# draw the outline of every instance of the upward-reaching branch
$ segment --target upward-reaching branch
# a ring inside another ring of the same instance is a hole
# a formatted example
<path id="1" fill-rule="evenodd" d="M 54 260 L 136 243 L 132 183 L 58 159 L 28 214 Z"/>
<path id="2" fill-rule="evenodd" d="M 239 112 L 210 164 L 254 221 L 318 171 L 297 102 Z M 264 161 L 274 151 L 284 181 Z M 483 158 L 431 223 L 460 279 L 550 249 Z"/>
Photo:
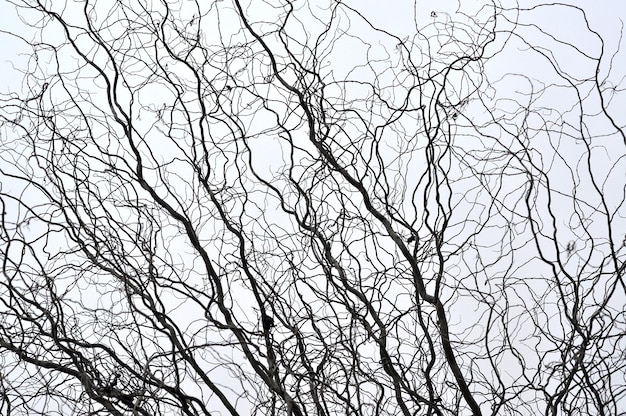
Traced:
<path id="1" fill-rule="evenodd" d="M 226 1 L 135 4 L 126 2 L 45 3 L 26 0 L 6 3 L 19 14 L 19 31 L 0 28 L 3 38 L 29 47 L 26 63 L 14 62 L 29 91 L 14 89 L 0 96 L 0 204 L 1 289 L 0 294 L 0 410 L 14 414 L 88 414 L 439 415 L 616 414 L 624 405 L 624 386 L 615 375 L 624 373 L 624 234 L 624 133 L 620 121 L 619 48 L 584 8 L 554 3 L 524 7 L 506 2 L 472 5 L 377 5 L 346 1 L 288 2 Z M 547 26 L 557 17 L 570 25 Z"/>

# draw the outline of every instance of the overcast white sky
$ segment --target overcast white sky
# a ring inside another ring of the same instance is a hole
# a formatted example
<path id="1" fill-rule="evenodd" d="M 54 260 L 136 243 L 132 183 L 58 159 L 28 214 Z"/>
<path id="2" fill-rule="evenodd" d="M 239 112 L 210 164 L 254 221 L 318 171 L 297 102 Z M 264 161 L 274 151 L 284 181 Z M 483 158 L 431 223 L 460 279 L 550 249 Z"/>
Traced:
<path id="1" fill-rule="evenodd" d="M 582 15 L 571 10 L 564 15 L 561 8 L 545 8 L 541 7 L 531 12 L 521 12 L 520 24 L 529 26 L 519 29 L 535 47 L 544 48 L 546 52 L 558 55 L 558 62 L 567 62 L 566 72 L 575 77 L 587 77 L 596 70 L 588 61 L 580 60 L 581 55 L 554 41 L 551 35 L 571 41 L 583 52 L 596 56 L 600 42 L 589 32 L 581 29 Z M 548 84 L 558 80 L 549 65 L 524 51 L 529 46 L 514 38 L 508 45 L 510 49 L 489 63 L 486 69 L 494 80 L 499 74 L 520 73 L 529 78 L 516 76 L 503 79 L 491 93 L 495 103 L 505 110 L 508 104 L 505 100 L 514 96 L 521 103 L 534 85 L 528 78 Z M 458 14 L 459 6 L 457 1 L 441 1 L 419 2 L 419 11 L 412 8 L 413 2 L 395 1 L 353 0 L 346 3 L 358 10 L 380 28 L 384 28 L 402 38 L 413 35 L 415 20 L 424 25 L 436 19 L 447 19 Z M 606 83 L 618 86 L 624 85 L 626 74 L 626 46 L 618 52 L 620 37 L 626 17 L 626 2 L 615 0 L 602 2 L 594 1 L 566 2 L 578 5 L 586 10 L 590 28 L 598 32 L 604 41 L 604 48 L 607 55 L 617 54 L 614 60 L 605 59 L 600 69 L 600 78 L 608 77 Z M 0 34 L 0 93 L 14 92 L 22 96 L 30 96 L 29 86 L 21 84 L 20 68 L 26 68 L 31 58 L 26 44 L 10 33 L 30 37 L 30 30 L 19 21 L 13 6 L 4 1 L 0 6 L 0 30 L 5 32 Z M 548 109 L 571 99 L 571 91 L 563 92 L 555 88 L 537 99 L 532 105 L 536 108 L 544 106 L 543 119 L 559 118 Z M 341 65 L 351 66 L 356 59 L 362 59 L 355 50 L 341 50 L 343 56 L 337 56 L 334 62 L 336 75 L 341 73 Z M 622 102 L 614 101 L 608 109 L 624 127 L 624 109 L 626 105 L 622 94 Z M 594 116 L 589 114 L 591 135 L 610 130 L 604 118 L 594 124 Z M 463 2 L 461 11 L 471 15 L 485 3 L 474 0 Z M 462 320 L 467 309 L 457 308 L 452 310 L 451 320 L 457 324 Z M 615 177 L 623 185 L 623 173 L 618 171 L 601 173 L 610 179 L 608 185 Z M 562 183 L 557 183 L 555 187 L 563 186 L 565 193 L 570 185 L 567 170 L 563 170 Z M 571 152 L 577 161 L 581 159 L 585 149 L 573 146 Z M 382 53 L 383 48 L 377 49 L 376 39 L 370 39 L 373 54 Z M 558 173 L 563 161 L 549 162 Z M 602 149 L 609 157 L 613 145 L 609 143 Z M 509 179 L 508 185 L 514 194 L 516 181 Z M 477 120 L 486 115 L 477 113 L 467 115 Z M 536 2 L 520 2 L 526 9 Z M 268 157 L 267 172 L 272 171 L 271 161 Z M 264 149 L 267 155 L 273 151 L 269 146 Z M 512 17 L 516 14 L 511 11 L 506 14 Z M 612 140 L 619 140 L 617 136 L 611 135 Z M 544 32 L 537 30 L 532 24 L 541 28 Z M 393 50 L 393 44 L 385 49 Z M 608 76 L 609 65 L 613 65 Z M 529 119 L 534 123 L 540 120 Z M 542 144 L 538 143 L 537 148 L 541 148 Z"/>

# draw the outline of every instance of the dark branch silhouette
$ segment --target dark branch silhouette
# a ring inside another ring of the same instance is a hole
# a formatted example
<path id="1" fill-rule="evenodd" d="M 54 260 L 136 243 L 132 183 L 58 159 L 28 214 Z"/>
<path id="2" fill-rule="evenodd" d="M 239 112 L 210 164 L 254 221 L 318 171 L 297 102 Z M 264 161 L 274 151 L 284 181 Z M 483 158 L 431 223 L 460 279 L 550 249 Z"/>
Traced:
<path id="1" fill-rule="evenodd" d="M 0 414 L 152 415 L 439 415 L 617 415 L 626 407 L 625 315 L 626 209 L 622 28 L 617 12 L 602 22 L 584 8 L 561 3 L 459 2 L 433 5 L 411 2 L 311 1 L 49 2 L 10 0 L 0 35 L 6 50 L 19 49 L 9 66 L 22 83 L 0 90 Z"/>

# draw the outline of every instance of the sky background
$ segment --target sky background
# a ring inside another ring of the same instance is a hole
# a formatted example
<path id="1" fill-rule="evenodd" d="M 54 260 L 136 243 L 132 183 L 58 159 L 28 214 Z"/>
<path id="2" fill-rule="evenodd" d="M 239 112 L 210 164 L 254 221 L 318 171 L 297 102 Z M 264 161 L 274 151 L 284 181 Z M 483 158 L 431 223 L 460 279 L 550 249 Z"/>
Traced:
<path id="1" fill-rule="evenodd" d="M 577 91 L 588 94 L 582 110 L 585 114 L 583 128 L 594 141 L 588 146 L 576 135 L 580 133 L 578 101 L 568 81 L 590 77 L 597 69 L 585 55 L 596 56 L 602 42 L 591 31 L 597 31 L 602 39 L 605 56 L 597 74 L 602 84 L 615 86 L 620 92 L 626 75 L 626 57 L 620 49 L 620 36 L 626 16 L 626 7 L 622 1 L 604 2 L 579 2 L 587 13 L 589 30 L 580 29 L 585 24 L 580 13 L 571 9 L 535 6 L 530 1 L 523 4 L 527 10 L 520 11 L 517 32 L 524 36 L 509 38 L 506 51 L 498 54 L 484 68 L 493 84 L 482 95 L 483 102 L 473 101 L 468 103 L 458 121 L 456 144 L 470 154 L 476 155 L 476 170 L 503 172 L 491 183 L 495 189 L 501 186 L 504 200 L 513 203 L 523 200 L 522 187 L 525 178 L 513 171 L 522 165 L 533 172 L 542 170 L 550 174 L 553 189 L 567 196 L 574 186 L 594 205 L 598 200 L 598 193 L 589 181 L 585 165 L 591 155 L 593 170 L 604 193 L 623 187 L 624 178 L 623 143 L 610 124 L 606 115 L 596 113 L 600 98 L 592 83 L 581 82 Z M 424 30 L 424 37 L 434 33 L 440 23 L 452 20 L 463 22 L 466 18 L 485 11 L 480 1 L 468 1 L 460 8 L 457 2 L 443 1 L 421 3 L 418 11 L 412 7 L 413 2 L 356 1 L 346 2 L 381 29 L 391 32 L 396 36 L 382 36 L 356 17 L 351 20 L 353 33 L 362 33 L 367 43 L 347 37 L 338 38 L 337 49 L 328 56 L 328 76 L 371 79 L 374 74 L 383 82 L 394 79 L 395 71 L 377 72 L 391 62 L 402 62 L 404 52 L 396 45 L 415 33 L 415 23 Z M 32 36 L 8 2 L 0 5 L 0 16 L 4 16 L 0 25 L 0 42 L 3 46 L 0 58 L 0 93 L 16 93 L 21 97 L 36 96 L 42 85 L 29 85 L 21 81 L 21 71 L 34 63 L 26 43 L 18 38 Z M 508 233 L 498 233 L 499 222 L 491 223 L 494 232 L 480 235 L 482 249 L 474 264 L 461 265 L 448 271 L 452 276 L 454 271 L 461 273 L 467 269 L 484 267 L 481 276 L 486 275 L 504 250 L 515 248 L 517 257 L 510 259 L 520 276 L 531 278 L 533 274 L 540 276 L 551 272 L 535 258 L 527 261 L 535 253 L 519 248 L 519 241 L 526 242 L 531 230 L 523 229 L 524 221 L 514 224 L 520 228 Z M 252 163 L 260 174 L 269 178 L 279 173 L 287 154 L 278 141 L 263 133 L 267 120 L 253 109 L 244 111 L 250 132 L 258 132 L 258 140 L 250 145 L 255 158 Z M 519 125 L 524 125 L 531 134 L 536 130 L 536 137 L 528 137 L 534 165 L 524 159 L 510 167 L 480 165 L 480 152 L 494 155 L 503 149 L 521 149 L 521 144 L 516 142 Z M 484 311 L 477 300 L 457 298 L 455 292 L 449 292 L 450 320 L 459 332 L 470 331 L 476 322 L 467 315 L 482 319 Z M 562 210 L 558 219 L 560 251 L 564 252 L 567 242 L 579 240 L 580 218 L 569 224 L 561 224 L 568 218 L 569 200 L 555 197 L 554 206 Z M 151 115 L 169 97 L 165 90 L 146 91 L 146 111 L 136 113 L 138 127 L 151 133 Z M 468 186 L 468 195 L 455 194 L 455 198 L 472 202 L 463 206 L 456 214 L 460 219 L 488 217 L 488 213 L 478 202 L 487 195 L 473 192 L 472 186 Z M 274 212 L 265 211 L 263 220 L 277 228 L 262 229 L 263 221 L 256 224 L 259 233 L 289 234 L 293 225 L 283 218 L 278 209 Z M 579 247 L 580 252 L 565 260 L 565 268 L 576 274 L 584 265 L 584 253 L 594 251 L 603 256 L 606 245 Z M 259 324 L 255 322 L 258 305 L 252 304 L 250 294 L 232 297 L 242 315 L 248 317 L 250 326 Z M 483 135 L 463 135 L 469 122 L 479 125 L 493 117 L 501 117 L 502 124 L 511 130 L 486 127 L 479 129 Z M 184 265 L 187 260 L 185 241 L 168 240 L 171 257 L 175 266 Z M 623 109 L 626 105 L 623 94 L 617 94 L 608 107 L 608 114 L 624 126 Z M 524 287 L 528 292 L 519 292 L 519 303 L 509 305 L 511 314 L 519 313 L 524 305 L 524 296 L 540 296 L 543 287 Z M 189 320 L 190 331 L 199 312 L 185 308 L 173 308 L 171 315 L 182 321 Z M 411 301 L 400 284 L 390 288 L 388 294 L 397 304 Z M 478 279 L 467 283 L 481 287 L 486 286 L 496 294 L 500 288 L 496 275 L 493 280 Z M 399 81 L 392 87 L 385 90 L 386 98 L 400 100 L 405 86 Z M 518 358 L 510 355 L 502 358 L 503 367 L 512 370 L 508 377 L 515 378 Z M 323 200 L 330 211 L 343 203 L 359 205 L 356 193 L 345 201 Z M 162 144 L 155 148 L 155 158 L 167 158 L 177 150 Z M 463 95 L 480 74 L 463 79 L 464 87 L 450 92 L 450 96 Z M 404 170 L 409 162 L 419 166 L 419 159 L 405 160 L 399 157 L 388 165 Z M 554 56 L 564 67 L 556 69 L 539 57 L 541 53 Z M 269 259 L 260 272 L 274 271 L 280 266 L 281 259 Z M 109 298 L 90 292 L 104 311 L 109 307 Z M 618 206 L 624 197 L 620 191 L 606 197 L 613 206 Z M 539 220 L 548 231 L 552 227 L 545 212 L 536 212 Z M 604 225 L 599 221 L 582 228 L 602 234 Z M 514 337 L 524 340 L 527 322 L 520 322 Z M 404 144 L 405 135 L 399 141 L 388 143 L 390 149 L 397 150 Z M 487 49 L 487 53 L 498 51 L 503 42 L 499 39 Z M 381 254 L 381 266 L 395 257 L 395 253 Z M 180 185 L 180 193 L 188 185 L 181 176 L 172 180 Z M 503 14 L 513 20 L 519 13 L 512 8 Z M 276 248 L 271 238 L 267 238 L 266 252 Z M 199 203 L 194 215 L 200 217 L 206 208 Z M 417 211 L 408 202 L 400 207 L 407 212 Z M 579 206 L 580 211 L 595 215 L 592 207 Z M 547 247 L 546 252 L 554 256 L 560 255 L 559 250 Z M 519 236 L 518 241 L 503 241 L 502 236 Z M 436 268 L 424 265 L 425 274 L 433 274 Z M 518 113 L 520 104 L 530 109 L 528 114 Z M 49 31 L 45 37 L 45 41 L 54 41 L 54 33 Z M 357 88 L 347 92 L 357 97 L 363 92 Z M 173 235 L 179 232 L 172 224 L 166 224 Z M 591 265 L 600 264 L 603 259 L 592 257 Z M 248 211 L 249 216 L 264 215 L 259 207 L 259 212 Z M 534 345 L 530 343 L 524 347 L 530 355 Z M 395 178 L 411 180 L 410 176 L 399 174 Z M 349 132 L 359 129 L 356 125 L 345 127 Z M 557 39 L 566 39 L 576 47 L 562 43 Z M 540 203 L 545 196 L 537 191 L 537 199 Z M 71 56 L 62 65 L 72 66 Z M 184 270 L 192 276 L 195 270 L 191 267 Z M 234 277 L 237 273 L 237 263 L 232 264 Z M 259 14 L 271 16 L 269 11 L 259 10 Z M 458 25 L 458 36 L 462 36 L 463 26 Z M 116 293 L 108 292 L 113 304 Z M 311 22 L 310 30 L 321 28 Z M 297 116 L 287 122 L 298 124 Z M 606 92 L 603 96 L 606 100 L 612 95 Z M 14 185 L 4 182 L 5 189 Z M 458 225 L 460 236 L 464 228 Z M 205 230 L 211 231 L 208 222 Z M 544 318 L 551 316 L 548 310 Z"/>

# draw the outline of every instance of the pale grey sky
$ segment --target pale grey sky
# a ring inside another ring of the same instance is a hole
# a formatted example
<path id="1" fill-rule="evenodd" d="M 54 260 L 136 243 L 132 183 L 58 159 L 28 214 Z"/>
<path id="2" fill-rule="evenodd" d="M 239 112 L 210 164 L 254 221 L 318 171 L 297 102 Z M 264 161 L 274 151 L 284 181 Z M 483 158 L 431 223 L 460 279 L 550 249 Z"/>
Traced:
<path id="1" fill-rule="evenodd" d="M 586 56 L 598 57 L 600 42 L 589 30 L 597 31 L 604 42 L 604 57 L 598 73 L 600 81 L 621 91 L 626 73 L 626 50 L 618 44 L 626 16 L 626 7 L 622 1 L 604 2 L 581 2 L 576 3 L 586 9 L 590 30 L 584 28 L 582 14 L 573 9 L 537 6 L 530 2 L 504 2 L 506 7 L 512 7 L 503 14 L 513 21 L 518 15 L 515 6 L 530 9 L 520 11 L 517 32 L 523 36 L 510 38 L 505 51 L 486 64 L 484 69 L 492 83 L 482 96 L 483 102 L 469 102 L 458 122 L 457 148 L 489 156 L 500 154 L 504 161 L 516 150 L 520 159 L 512 158 L 510 166 L 501 167 L 478 160 L 466 163 L 481 173 L 502 172 L 497 178 L 487 182 L 507 204 L 502 203 L 503 218 L 516 218 L 517 222 L 505 223 L 496 219 L 490 225 L 494 231 L 483 233 L 475 240 L 483 246 L 482 250 L 469 249 L 463 260 L 446 270 L 449 283 L 458 275 L 467 276 L 461 286 L 485 292 L 488 299 L 461 298 L 456 291 L 446 292 L 451 322 L 455 331 L 471 339 L 472 328 L 480 328 L 485 321 L 488 307 L 501 301 L 497 296 L 504 286 L 496 272 L 509 272 L 520 280 L 538 278 L 538 286 L 520 284 L 510 298 L 520 302 L 506 306 L 509 313 L 519 313 L 519 321 L 510 337 L 519 343 L 519 350 L 528 354 L 527 363 L 533 366 L 537 344 L 525 343 L 531 321 L 524 317 L 521 308 L 525 299 L 543 296 L 542 292 L 548 290 L 547 279 L 540 280 L 551 273 L 548 267 L 540 262 L 530 239 L 534 231 L 521 219 L 515 217 L 515 212 L 524 199 L 523 186 L 528 172 L 536 173 L 541 168 L 548 173 L 541 184 L 549 177 L 554 200 L 557 234 L 563 247 L 561 252 L 551 246 L 544 250 L 551 256 L 558 256 L 565 252 L 567 242 L 583 237 L 584 232 L 600 236 L 598 245 L 578 247 L 565 261 L 565 268 L 573 275 L 591 265 L 599 268 L 608 247 L 602 237 L 605 232 L 604 216 L 598 215 L 599 196 L 589 178 L 593 172 L 606 194 L 614 187 L 620 191 L 606 197 L 610 207 L 623 213 L 621 190 L 624 182 L 623 143 L 604 114 L 598 114 L 598 102 L 601 97 L 607 100 L 613 95 L 609 92 L 598 95 L 593 82 L 576 80 L 592 77 L 596 69 Z M 443 22 L 456 21 L 465 22 L 479 10 L 486 12 L 481 1 L 462 2 L 448 1 L 419 2 L 417 11 L 413 6 L 414 2 L 353 1 L 346 3 L 359 11 L 379 29 L 385 29 L 404 42 L 407 36 L 415 48 L 426 46 L 415 32 L 416 21 L 425 36 L 433 35 Z M 378 34 L 364 22 L 353 16 L 351 30 L 367 39 L 365 43 L 346 36 L 340 40 L 346 44 L 329 57 L 329 71 L 338 79 L 349 76 L 353 78 L 377 76 L 379 81 L 393 81 L 398 73 L 403 52 L 394 37 Z M 32 97 L 31 86 L 22 84 L 20 70 L 32 64 L 29 47 L 12 33 L 30 38 L 33 34 L 19 21 L 8 1 L 0 4 L 0 15 L 5 17 L 0 24 L 0 42 L 3 46 L 0 56 L 0 93 L 15 93 L 22 97 Z M 241 103 L 250 100 L 250 108 L 243 109 L 250 133 L 256 132 L 258 140 L 249 145 L 255 158 L 252 163 L 262 176 L 270 179 L 285 167 L 289 152 L 277 138 L 263 133 L 266 128 L 275 136 L 268 113 L 256 109 L 252 97 L 241 95 Z M 403 130 L 406 134 L 398 133 L 398 140 L 381 141 L 390 148 L 388 166 L 398 171 L 391 181 L 395 197 L 408 193 L 399 210 L 421 219 L 420 207 L 413 209 L 410 192 L 403 188 L 402 177 L 410 185 L 417 186 L 412 180 L 417 181 L 404 173 L 409 165 L 419 172 L 421 158 L 391 152 L 403 148 L 411 138 L 411 130 L 419 130 L 408 121 L 398 123 L 396 133 Z M 284 213 L 262 211 L 269 206 L 278 207 L 276 200 L 267 200 L 267 195 L 251 195 L 250 199 L 259 205 L 246 213 L 252 228 L 262 236 L 289 234 L 293 225 Z M 479 219 L 486 223 L 490 215 L 497 218 L 497 213 L 487 211 L 480 203 L 492 194 L 476 192 L 470 176 L 466 194 L 455 193 L 451 199 L 460 204 L 454 216 L 455 220 Z M 180 172 L 190 173 L 183 157 L 173 160 L 178 153 L 173 140 L 167 148 L 161 140 L 160 145 L 152 148 L 155 160 L 172 160 L 172 181 L 182 196 L 191 185 Z M 156 108 L 164 101 L 174 99 L 164 92 L 150 90 L 145 97 L 147 110 L 136 114 L 138 129 L 145 129 L 147 139 L 157 143 L 163 138 L 151 125 Z M 169 240 L 170 246 L 160 248 L 171 253 L 173 267 L 180 266 L 185 277 L 202 279 L 192 267 L 185 268 L 186 262 L 198 260 L 188 257 L 189 245 L 182 238 Z M 232 285 L 240 288 L 242 295 L 233 295 L 234 310 L 250 319 L 249 326 L 259 325 L 254 320 L 258 310 L 245 284 L 240 282 Z M 184 304 L 181 308 L 172 307 L 171 316 L 186 325 L 190 332 L 203 325 L 201 306 Z M 400 279 L 390 279 L 388 289 L 388 298 L 381 302 L 381 309 L 389 309 L 412 302 Z M 515 354 L 507 353 L 495 360 L 503 371 L 503 379 L 511 383 L 524 370 Z M 198 201 L 191 201 L 190 205 L 199 225 L 217 233 L 224 230 L 211 230 L 211 220 L 199 221 L 204 217 L 213 218 L 216 214 Z M 624 127 L 624 94 L 616 93 L 614 99 L 607 108 L 608 116 L 613 116 L 620 127 Z M 398 255 L 391 242 L 376 259 L 380 264 L 366 264 L 364 275 L 371 268 L 381 267 L 396 260 Z M 497 130 L 492 127 L 476 128 L 482 134 L 464 135 L 471 123 L 480 124 L 495 116 L 502 120 Z M 280 270 L 282 260 L 277 256 L 259 261 L 259 272 L 274 272 Z M 405 86 L 400 81 L 385 91 L 386 99 L 402 101 Z M 346 201 L 320 200 L 331 211 L 343 203 L 359 205 L 360 199 L 355 191 Z M 537 210 L 537 222 L 549 232 L 553 225 L 547 212 Z M 575 186 L 589 205 L 576 206 L 571 204 L 571 191 Z M 521 131 L 530 132 L 537 131 L 537 139 L 530 138 L 526 149 L 517 140 Z M 582 122 L 587 125 L 581 128 L 575 91 L 585 95 Z M 449 94 L 465 94 L 471 86 L 468 80 L 479 79 L 480 73 L 458 79 L 469 84 Z M 463 237 L 475 231 L 466 229 L 462 221 L 449 227 Z M 566 64 L 557 70 L 541 57 L 542 53 L 555 56 L 556 61 Z M 225 243 L 223 247 L 208 249 L 217 255 L 230 250 L 236 254 L 236 245 Z M 450 45 L 442 35 L 434 53 L 442 55 Z M 436 260 L 424 265 L 424 273 L 430 278 L 436 273 Z M 375 363 L 377 350 L 365 344 L 362 352 Z M 268 237 L 267 243 L 258 243 L 270 254 L 279 245 Z M 355 230 L 352 237 L 356 248 L 366 248 L 366 243 L 360 241 L 360 230 Z M 238 261 L 234 260 L 224 268 L 232 273 L 233 278 L 238 277 Z M 109 306 L 107 295 L 114 299 L 117 294 L 110 292 L 97 301 L 104 310 Z M 595 140 L 590 144 L 574 136 L 582 131 Z M 547 195 L 537 189 L 536 200 L 541 207 Z M 287 340 L 290 334 L 276 330 L 277 341 Z M 377 73 L 377 69 L 389 67 L 389 62 L 398 63 L 398 68 L 392 66 L 388 72 Z M 344 128 L 350 133 L 356 131 L 361 125 L 355 123 Z M 544 311 L 537 319 L 549 321 L 551 311 Z M 587 213 L 587 218 L 578 218 L 567 210 Z M 165 232 L 182 235 L 171 223 Z M 592 172 L 585 170 L 591 154 L 594 164 Z M 356 63 L 364 65 L 359 71 L 349 72 Z M 224 354 L 239 358 L 238 352 L 225 350 Z M 322 26 L 311 22 L 310 30 L 321 30 Z M 501 256 L 506 250 L 515 251 L 515 256 Z M 487 53 L 502 46 L 499 39 Z M 409 231 L 398 226 L 397 232 L 404 236 Z M 529 109 L 528 114 L 519 113 L 520 105 Z M 230 171 L 232 175 L 247 176 L 246 172 Z M 348 92 L 357 96 L 363 92 L 356 88 Z M 526 150 L 534 156 L 530 162 L 524 155 Z M 123 144 L 112 149 L 124 154 Z M 387 231 L 380 227 L 374 230 L 382 236 Z M 616 218 L 615 227 L 623 227 L 623 221 Z M 478 348 L 478 344 L 470 342 L 466 349 Z M 171 295 L 171 305 L 178 305 L 176 297 Z M 554 39 L 570 41 L 575 48 Z M 227 370 L 220 369 L 222 377 L 227 378 Z M 494 331 L 505 330 L 494 323 Z M 584 222 L 591 221 L 597 217 L 596 223 L 590 225 Z M 235 197 L 230 201 L 238 210 Z M 565 134 L 550 134 L 561 129 Z M 69 61 L 61 64 L 71 67 L 73 63 Z M 463 28 L 456 25 L 460 37 Z M 433 290 L 433 279 L 427 289 Z M 288 118 L 288 124 L 298 122 Z M 353 278 L 362 276 L 355 271 Z M 620 300 L 613 299 L 618 308 Z M 570 88 L 575 83 L 579 89 Z"/>

